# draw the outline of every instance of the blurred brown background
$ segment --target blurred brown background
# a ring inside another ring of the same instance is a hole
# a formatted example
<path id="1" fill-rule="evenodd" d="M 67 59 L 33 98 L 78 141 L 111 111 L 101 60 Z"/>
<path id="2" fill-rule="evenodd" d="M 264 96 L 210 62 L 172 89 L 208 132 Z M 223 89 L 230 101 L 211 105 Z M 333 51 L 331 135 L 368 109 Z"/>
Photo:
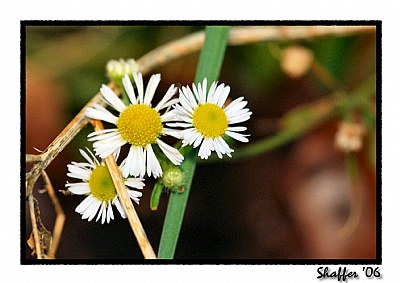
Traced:
<path id="1" fill-rule="evenodd" d="M 334 139 L 340 120 L 333 119 L 295 141 L 259 156 L 234 162 L 198 163 L 176 252 L 176 258 L 225 259 L 376 258 L 376 169 L 365 147 L 357 153 L 361 192 L 357 197 L 362 202 L 362 211 L 356 226 L 347 237 L 338 237 L 338 232 L 348 219 L 351 211 L 353 186 L 345 171 L 345 154 L 335 149 Z M 26 153 L 36 154 L 35 148 L 43 151 L 78 112 L 99 90 L 101 84 L 108 82 L 105 72 L 105 65 L 109 59 L 138 58 L 156 47 L 203 28 L 187 26 L 111 26 L 107 27 L 61 26 L 30 26 L 26 33 Z M 363 33 L 357 35 L 342 37 L 331 36 L 293 42 L 262 43 L 240 46 L 228 46 L 219 81 L 231 86 L 231 99 L 244 95 L 253 114 L 251 120 L 245 123 L 251 136 L 250 143 L 274 134 L 279 128 L 279 119 L 291 109 L 330 96 L 333 92 L 311 71 L 298 78 L 291 77 L 282 68 L 279 60 L 273 53 L 277 48 L 281 50 L 293 45 L 306 47 L 320 64 L 349 90 L 354 89 L 376 70 L 376 42 L 374 33 Z M 67 163 L 82 160 L 77 149 L 92 145 L 85 139 L 92 130 L 88 125 L 46 169 L 67 217 L 57 257 L 61 259 L 130 259 L 142 257 L 128 222 L 119 216 L 108 225 L 83 220 L 73 210 L 83 200 L 83 196 L 65 196 L 58 192 L 67 181 Z M 148 178 L 140 206 L 135 206 L 152 246 L 157 251 L 167 204 L 168 195 L 163 193 L 158 211 L 150 211 L 149 202 L 153 181 Z M 170 84 L 188 85 L 193 81 L 198 57 L 197 53 L 172 62 L 153 72 L 163 76 L 156 96 L 165 93 Z M 53 228 L 55 217 L 53 208 L 47 194 L 37 193 L 43 183 L 40 179 L 33 193 L 40 203 L 42 221 L 49 230 Z M 22 239 L 28 239 L 31 227 L 28 209 L 26 209 L 26 235 L 22 235 Z M 32 258 L 30 248 L 26 245 L 25 258 Z M 374 137 L 375 130 L 364 138 Z M 240 148 L 244 144 L 235 144 L 234 149 Z"/>

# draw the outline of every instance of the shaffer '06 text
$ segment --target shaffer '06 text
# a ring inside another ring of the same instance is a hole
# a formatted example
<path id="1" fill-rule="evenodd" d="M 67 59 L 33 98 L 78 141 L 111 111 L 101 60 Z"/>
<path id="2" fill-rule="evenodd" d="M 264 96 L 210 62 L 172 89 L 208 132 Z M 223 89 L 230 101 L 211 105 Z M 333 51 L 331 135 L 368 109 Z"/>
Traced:
<path id="1" fill-rule="evenodd" d="M 339 266 L 338 270 L 332 271 L 327 267 L 319 267 L 317 270 L 318 274 L 317 279 L 323 280 L 324 279 L 328 279 L 337 278 L 338 281 L 342 281 L 344 282 L 348 279 L 352 279 L 357 278 L 360 276 L 354 271 L 349 271 L 345 266 L 344 268 L 340 267 Z"/>

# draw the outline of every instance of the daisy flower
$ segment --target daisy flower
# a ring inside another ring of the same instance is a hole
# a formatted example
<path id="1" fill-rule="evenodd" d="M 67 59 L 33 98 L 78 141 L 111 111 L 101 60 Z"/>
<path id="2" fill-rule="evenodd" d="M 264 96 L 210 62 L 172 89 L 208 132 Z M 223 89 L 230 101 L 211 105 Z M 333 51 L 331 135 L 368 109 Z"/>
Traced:
<path id="1" fill-rule="evenodd" d="M 168 135 L 178 137 L 180 131 L 164 127 L 165 122 L 175 121 L 175 117 L 169 110 L 170 106 L 178 102 L 178 99 L 171 99 L 176 92 L 176 87 L 172 85 L 158 104 L 153 108 L 151 103 L 157 87 L 160 81 L 160 73 L 151 77 L 144 93 L 142 73 L 134 73 L 133 76 L 137 88 L 138 96 L 136 95 L 132 84 L 127 74 L 122 80 L 125 89 L 131 103 L 127 107 L 108 86 L 103 85 L 100 90 L 106 103 L 119 112 L 119 117 L 117 117 L 100 105 L 96 104 L 91 108 L 87 109 L 86 116 L 90 118 L 105 121 L 113 124 L 117 127 L 112 129 L 107 129 L 89 134 L 88 141 L 95 141 L 93 145 L 96 153 L 102 158 L 104 158 L 115 152 L 118 152 L 123 145 L 128 144 L 130 145 L 128 156 L 123 162 L 123 176 L 127 177 L 130 175 L 142 177 L 147 173 L 148 177 L 152 175 L 157 178 L 162 175 L 162 170 L 159 162 L 152 148 L 156 143 L 160 149 L 173 164 L 178 165 L 183 161 L 183 157 L 177 149 L 167 144 L 160 139 L 161 136 Z M 167 107 L 167 109 L 162 115 L 159 111 Z"/>
<path id="2" fill-rule="evenodd" d="M 79 162 L 71 162 L 71 164 L 67 165 L 68 171 L 67 176 L 73 178 L 82 180 L 82 182 L 74 183 L 68 183 L 65 185 L 71 193 L 79 195 L 88 195 L 76 208 L 75 211 L 82 215 L 82 219 L 88 219 L 90 222 L 97 214 L 96 223 L 101 217 L 101 222 L 103 225 L 106 220 L 108 224 L 112 218 L 114 220 L 114 215 L 112 205 L 115 205 L 121 216 L 121 217 L 126 218 L 125 212 L 120 202 L 110 174 L 105 164 L 98 161 L 91 151 L 87 149 L 90 156 L 84 151 L 80 149 L 81 155 L 85 158 L 87 162 L 77 163 Z M 125 178 L 124 181 L 125 185 L 131 187 L 141 190 L 144 186 L 143 179 L 135 178 Z M 126 188 L 129 197 L 138 204 L 142 193 L 137 191 Z"/>
<path id="3" fill-rule="evenodd" d="M 179 90 L 179 104 L 173 106 L 175 114 L 179 121 L 174 123 L 168 123 L 167 125 L 173 127 L 181 127 L 185 129 L 180 132 L 180 136 L 183 140 L 182 146 L 190 144 L 195 148 L 201 145 L 198 154 L 202 159 L 207 159 L 214 150 L 221 159 L 224 153 L 230 157 L 233 151 L 225 141 L 223 137 L 226 135 L 242 142 L 248 142 L 247 135 L 240 133 L 248 128 L 241 126 L 232 127 L 231 125 L 249 120 L 251 113 L 248 108 L 243 108 L 247 105 L 247 101 L 243 101 L 243 97 L 237 98 L 226 107 L 224 105 L 230 91 L 230 87 L 220 84 L 217 88 L 217 82 L 213 82 L 207 94 L 207 79 L 205 78 L 202 84 L 192 85 L 193 91 L 187 86 Z"/>

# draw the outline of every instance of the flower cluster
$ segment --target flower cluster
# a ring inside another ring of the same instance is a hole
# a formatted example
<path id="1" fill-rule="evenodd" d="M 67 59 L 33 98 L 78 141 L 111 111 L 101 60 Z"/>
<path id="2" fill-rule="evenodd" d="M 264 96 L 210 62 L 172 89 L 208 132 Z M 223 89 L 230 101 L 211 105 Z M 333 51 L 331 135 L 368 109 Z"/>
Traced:
<path id="1" fill-rule="evenodd" d="M 207 91 L 207 78 L 197 85 L 182 87 L 179 91 L 179 98 L 173 98 L 178 89 L 172 84 L 154 108 L 152 102 L 161 79 L 160 74 L 152 75 L 145 89 L 142 74 L 133 72 L 133 77 L 136 88 L 127 74 L 122 78 L 122 84 L 129 99 L 129 105 L 125 104 L 108 86 L 103 85 L 100 90 L 105 103 L 113 109 L 111 112 L 99 104 L 95 104 L 86 111 L 85 115 L 89 118 L 110 123 L 112 127 L 89 134 L 88 140 L 94 142 L 93 147 L 96 155 L 103 159 L 111 155 L 118 156 L 122 146 L 129 145 L 128 153 L 119 166 L 125 185 L 141 190 L 144 186 L 143 179 L 146 175 L 150 177 L 158 178 L 163 176 L 163 163 L 171 163 L 171 166 L 179 166 L 184 159 L 179 150 L 163 141 L 163 137 L 168 136 L 182 140 L 182 146 L 192 145 L 194 149 L 199 147 L 198 156 L 203 159 L 207 159 L 214 151 L 220 159 L 226 154 L 230 157 L 234 151 L 228 144 L 226 140 L 231 138 L 242 142 L 248 142 L 247 135 L 242 133 L 247 129 L 242 126 L 231 126 L 248 120 L 251 114 L 243 97 L 239 97 L 227 105 L 227 100 L 231 87 L 213 82 Z M 82 214 L 82 218 L 90 221 L 98 214 L 96 221 L 101 218 L 101 223 L 114 219 L 112 205 L 116 206 L 121 215 L 125 219 L 125 212 L 119 200 L 109 172 L 106 166 L 98 161 L 92 152 L 79 150 L 87 162 L 83 163 L 72 162 L 68 167 L 68 176 L 82 180 L 78 183 L 67 183 L 66 186 L 71 193 L 88 195 L 76 209 L 78 213 Z M 134 202 L 139 203 L 140 192 L 127 189 L 128 194 Z M 182 181 L 179 186 L 183 185 Z"/>

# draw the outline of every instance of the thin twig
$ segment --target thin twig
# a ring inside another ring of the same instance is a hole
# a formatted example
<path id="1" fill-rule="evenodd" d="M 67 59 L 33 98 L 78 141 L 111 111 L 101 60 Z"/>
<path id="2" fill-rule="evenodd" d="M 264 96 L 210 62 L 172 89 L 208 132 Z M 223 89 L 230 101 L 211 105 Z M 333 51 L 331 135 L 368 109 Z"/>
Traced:
<path id="1" fill-rule="evenodd" d="M 38 230 L 35 212 L 34 205 L 34 199 L 32 194 L 30 194 L 28 198 L 29 202 L 30 215 L 32 226 L 32 232 L 34 237 L 35 249 L 36 254 L 38 259 L 42 259 L 43 258 L 42 254 L 42 250 L 40 242 L 39 232 Z"/>
<path id="2" fill-rule="evenodd" d="M 241 45 L 272 41 L 282 41 L 308 39 L 330 35 L 341 36 L 359 33 L 370 32 L 376 31 L 374 26 L 267 26 L 265 27 L 235 27 L 230 30 L 228 41 L 228 45 Z M 169 62 L 200 50 L 204 43 L 205 35 L 203 31 L 194 33 L 175 41 L 166 44 L 146 54 L 137 60 L 141 73 L 147 73 Z"/>
<path id="3" fill-rule="evenodd" d="M 55 193 L 54 189 L 46 172 L 43 169 L 42 174 L 42 176 L 45 183 L 45 187 L 48 193 L 54 207 L 57 216 L 55 222 L 53 230 L 53 236 L 52 243 L 50 247 L 50 249 L 47 255 L 47 258 L 52 259 L 56 258 L 55 257 L 56 252 L 58 248 L 62 233 L 64 225 L 65 219 L 65 215 L 63 210 Z"/>
<path id="4" fill-rule="evenodd" d="M 27 154 L 26 153 L 25 161 L 26 159 L 26 163 L 34 163 L 43 161 L 43 159 L 41 155 Z"/>
<path id="5" fill-rule="evenodd" d="M 119 198 L 125 211 L 131 227 L 134 233 L 145 259 L 156 259 L 156 256 L 152 247 L 147 237 L 139 218 L 123 183 L 120 171 L 116 163 L 114 156 L 111 155 L 107 157 L 106 156 L 105 161 L 108 168 L 111 176 Z M 93 120 L 95 131 L 99 131 L 104 129 L 101 121 Z"/>
<path id="6" fill-rule="evenodd" d="M 104 106 L 105 104 L 102 100 L 102 94 L 99 92 L 90 100 L 74 118 L 64 129 L 48 147 L 40 154 L 42 160 L 40 163 L 36 163 L 29 173 L 26 174 L 27 187 L 26 188 L 26 195 L 28 196 L 31 192 L 35 184 L 43 169 L 44 171 L 47 167 L 54 159 L 69 143 L 80 131 L 88 122 L 90 120 L 84 114 L 87 108 L 92 107 L 96 103 Z M 108 83 L 109 87 L 113 88 L 115 93 L 119 94 L 119 89 L 112 83 Z"/>

